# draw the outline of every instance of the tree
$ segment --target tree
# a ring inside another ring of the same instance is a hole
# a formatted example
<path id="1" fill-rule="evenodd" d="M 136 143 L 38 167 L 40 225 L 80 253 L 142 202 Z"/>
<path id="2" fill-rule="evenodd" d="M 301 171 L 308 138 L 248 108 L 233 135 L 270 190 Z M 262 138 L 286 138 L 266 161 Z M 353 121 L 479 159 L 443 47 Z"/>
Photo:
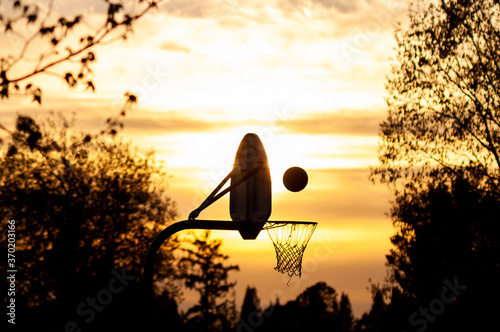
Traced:
<path id="1" fill-rule="evenodd" d="M 390 215 L 397 230 L 391 240 L 395 247 L 387 257 L 392 298 L 381 318 L 377 328 L 385 330 L 396 321 L 395 317 L 413 317 L 441 299 L 441 295 L 451 282 L 467 284 L 467 292 L 444 307 L 446 312 L 422 320 L 422 327 L 438 331 L 469 327 L 477 329 L 490 323 L 497 306 L 487 307 L 488 296 L 499 297 L 500 292 L 496 286 L 488 288 L 500 277 L 498 211 L 500 200 L 500 79 L 498 46 L 500 39 L 500 3 L 496 1 L 441 0 L 437 1 L 411 0 L 408 29 L 396 29 L 397 53 L 387 84 L 388 118 L 381 124 L 379 157 L 380 166 L 372 170 L 372 178 L 388 184 L 395 195 Z"/>
<path id="2" fill-rule="evenodd" d="M 440 317 L 440 323 L 444 326 L 462 326 L 466 323 L 456 317 L 474 317 L 474 327 L 489 322 L 500 308 L 497 304 L 492 304 L 487 300 L 491 297 L 500 296 L 500 289 L 494 285 L 500 276 L 500 226 L 498 222 L 500 211 L 500 201 L 496 195 L 479 190 L 467 180 L 457 178 L 450 186 L 437 182 L 431 185 L 427 191 L 422 192 L 407 190 L 405 194 L 397 198 L 396 204 L 392 210 L 391 215 L 399 229 L 391 239 L 394 246 L 387 258 L 392 283 L 400 288 L 407 303 L 413 303 L 413 308 L 427 305 L 430 301 L 441 298 L 443 289 L 452 282 L 465 286 L 467 291 L 462 294 L 452 303 L 447 304 L 447 317 Z"/>
<path id="3" fill-rule="evenodd" d="M 259 322 L 262 318 L 262 311 L 259 298 L 257 294 L 257 289 L 253 287 L 248 286 L 246 291 L 241 310 L 238 330 L 243 331 L 250 323 L 250 326 L 255 325 L 255 322 Z"/>
<path id="4" fill-rule="evenodd" d="M 344 293 L 341 294 L 341 299 L 339 305 L 339 312 L 338 316 L 340 328 L 340 331 L 352 331 L 352 330 L 354 326 L 354 316 L 353 314 L 351 304 L 348 295 Z"/>
<path id="5" fill-rule="evenodd" d="M 56 3 L 52 0 L 34 3 L 22 0 L 10 1 L 11 6 L 6 6 L 0 14 L 0 37 L 4 38 L 4 43 L 15 43 L 13 52 L 8 54 L 0 53 L 0 99 L 5 99 L 14 94 L 22 94 L 31 95 L 33 102 L 42 103 L 42 88 L 29 80 L 41 75 L 53 75 L 61 78 L 71 89 L 82 83 L 86 89 L 94 91 L 92 64 L 96 59 L 96 54 L 94 50 L 96 46 L 108 44 L 114 41 L 127 38 L 133 31 L 133 27 L 136 22 L 153 8 L 157 8 L 158 1 L 150 0 L 115 1 L 103 0 L 107 8 L 106 15 L 101 16 L 102 22 L 91 22 L 82 14 L 78 14 L 72 17 L 59 16 L 54 13 L 54 7 Z M 9 48 L 3 48 L 8 53 Z M 73 63 L 77 64 L 67 69 Z M 24 88 L 20 85 L 25 83 Z"/>
<path id="6" fill-rule="evenodd" d="M 312 319 L 316 318 L 320 318 L 325 315 L 327 315 L 338 312 L 337 292 L 333 288 L 329 286 L 324 282 L 320 282 L 308 288 L 302 293 L 297 297 L 296 301 L 298 305 L 302 307 L 306 310 L 310 310 L 310 315 L 306 315 Z"/>
<path id="7" fill-rule="evenodd" d="M 92 319 L 84 320 L 90 317 L 75 314 L 75 308 L 89 296 L 108 286 L 114 271 L 121 273 L 125 269 L 133 278 L 123 294 L 137 290 L 138 278 L 142 273 L 143 259 L 154 236 L 176 217 L 175 205 L 166 195 L 164 181 L 165 173 L 160 162 L 155 160 L 153 153 L 142 155 L 133 151 L 130 145 L 115 139 L 104 137 L 86 141 L 84 145 L 80 145 L 80 134 L 72 130 L 73 123 L 63 118 L 52 117 L 41 123 L 35 122 L 32 118 L 20 116 L 13 137 L 21 138 L 27 136 L 26 132 L 39 133 L 33 141 L 33 149 L 22 145 L 14 155 L 3 151 L 0 160 L 0 198 L 1 228 L 7 229 L 7 220 L 15 220 L 16 234 L 16 262 L 18 269 L 16 299 L 19 311 L 24 307 L 30 315 L 38 314 L 36 319 L 24 318 L 20 324 L 36 323 L 38 327 L 56 328 L 72 319 L 85 325 L 92 323 Z M 173 279 L 174 259 L 172 252 L 179 244 L 174 240 L 164 246 L 159 254 L 157 284 L 168 290 L 171 298 L 175 300 L 178 296 L 178 289 Z M 80 156 L 71 152 L 75 143 L 79 145 Z M 57 318 L 46 314 L 52 311 L 58 312 Z M 53 147 L 48 152 L 44 149 L 49 146 Z M 2 246 L 6 250 L 6 243 L 2 240 Z"/>
<path id="8" fill-rule="evenodd" d="M 236 319 L 235 301 L 227 298 L 228 293 L 234 288 L 237 282 L 228 282 L 229 271 L 239 270 L 238 265 L 224 265 L 230 257 L 221 253 L 222 240 L 210 240 L 210 231 L 205 231 L 203 235 L 195 234 L 192 243 L 192 248 L 181 248 L 186 255 L 180 259 L 179 264 L 180 273 L 177 277 L 184 281 L 185 286 L 189 289 L 195 290 L 200 296 L 199 303 L 188 310 L 185 316 L 188 324 L 188 328 L 198 331 L 226 331 L 232 328 Z"/>
<path id="9" fill-rule="evenodd" d="M 497 46 L 500 42 L 500 4 L 493 0 L 479 1 L 465 0 L 447 1 L 443 0 L 437 1 L 413 0 L 409 12 L 410 23 L 407 29 L 399 27 L 396 31 L 397 53 L 387 85 L 389 95 L 387 99 L 388 117 L 381 125 L 380 135 L 381 141 L 379 154 L 380 166 L 372 170 L 373 177 L 391 185 L 396 192 L 403 191 L 406 184 L 424 187 L 430 181 L 440 180 L 450 182 L 457 174 L 476 181 L 478 188 L 500 194 L 500 53 Z"/>
<path id="10" fill-rule="evenodd" d="M 274 331 L 278 330 L 289 331 L 302 331 L 306 330 L 317 331 L 348 331 L 351 329 L 343 329 L 345 321 L 346 310 L 342 314 L 342 318 L 339 308 L 339 303 L 337 300 L 338 292 L 324 282 L 320 282 L 308 288 L 298 295 L 294 301 L 290 301 L 282 306 L 278 302 L 265 310 L 264 316 L 266 316 L 261 327 L 256 327 L 255 331 Z M 344 294 L 344 308 L 347 309 L 348 297 Z"/>
<path id="11" fill-rule="evenodd" d="M 387 306 L 384 300 L 383 291 L 379 289 L 372 289 L 372 293 L 373 301 L 370 311 L 367 313 L 363 314 L 362 318 L 357 322 L 356 327 L 356 331 L 371 331 L 375 332 L 382 331 L 390 331 L 395 330 L 398 328 L 393 326 L 389 329 L 386 327 L 391 327 L 390 323 L 386 325 L 387 321 L 386 321 L 384 316 L 386 315 Z"/>
<path id="12" fill-rule="evenodd" d="M 104 15 L 99 16 L 100 22 L 92 20 L 81 13 L 70 17 L 57 13 L 58 2 L 52 0 L 35 2 L 30 2 L 23 0 L 12 0 L 8 6 L 3 6 L 0 15 L 0 43 L 7 46 L 0 49 L 0 100 L 6 100 L 13 95 L 31 96 L 33 102 L 42 103 L 42 88 L 39 81 L 34 80 L 41 76 L 46 75 L 59 77 L 71 89 L 83 84 L 85 90 L 96 91 L 92 67 L 97 58 L 96 48 L 120 40 L 125 40 L 132 33 L 135 24 L 152 9 L 157 8 L 161 1 L 151 0 L 141 0 L 119 1 L 103 0 L 103 5 L 106 9 Z M 117 117 L 107 119 L 108 128 L 97 135 L 85 135 L 80 144 L 105 134 L 116 135 L 117 127 L 123 125 Z M 133 104 L 137 103 L 137 96 L 125 91 L 126 103 L 120 114 L 125 117 L 126 110 Z M 12 136 L 14 131 L 0 124 L 0 129 L 8 133 L 14 142 L 18 139 Z M 27 142 L 31 149 L 39 134 L 35 131 L 31 141 Z M 9 153 L 15 153 L 17 149 L 16 144 L 10 144 Z M 24 132 L 33 133 L 32 127 Z M 4 141 L 0 137 L 0 144 Z"/>

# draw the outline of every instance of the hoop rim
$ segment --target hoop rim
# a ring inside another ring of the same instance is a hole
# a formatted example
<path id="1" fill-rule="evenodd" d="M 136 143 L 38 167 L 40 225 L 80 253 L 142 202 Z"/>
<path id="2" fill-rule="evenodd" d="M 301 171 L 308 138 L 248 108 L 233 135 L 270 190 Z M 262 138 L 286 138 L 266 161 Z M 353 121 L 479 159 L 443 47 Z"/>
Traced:
<path id="1" fill-rule="evenodd" d="M 264 225 L 262 229 L 265 230 L 281 227 L 283 227 L 289 224 L 306 225 L 317 225 L 318 223 L 319 222 L 307 221 L 270 221 L 268 220 Z M 270 224 L 272 225 L 267 225 Z"/>

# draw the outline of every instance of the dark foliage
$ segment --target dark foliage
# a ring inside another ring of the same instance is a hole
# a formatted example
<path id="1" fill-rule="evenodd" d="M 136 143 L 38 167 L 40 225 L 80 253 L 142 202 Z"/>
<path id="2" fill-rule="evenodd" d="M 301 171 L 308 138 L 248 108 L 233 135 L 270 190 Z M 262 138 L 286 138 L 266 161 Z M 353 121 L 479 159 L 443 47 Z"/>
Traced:
<path id="1" fill-rule="evenodd" d="M 0 161 L 0 213 L 6 217 L 1 220 L 1 229 L 7 229 L 7 220 L 15 220 L 16 232 L 16 266 L 18 270 L 16 299 L 19 310 L 19 324 L 35 324 L 37 328 L 57 330 L 72 320 L 92 331 L 107 323 L 111 323 L 120 310 L 127 311 L 140 306 L 139 278 L 142 272 L 143 259 L 150 242 L 159 230 L 172 221 L 176 214 L 174 204 L 166 195 L 162 182 L 165 175 L 161 165 L 155 161 L 153 154 L 143 155 L 133 152 L 130 145 L 102 137 L 81 144 L 80 135 L 70 131 L 71 123 L 63 119 L 49 119 L 44 126 L 37 124 L 33 119 L 20 116 L 13 138 L 28 141 L 33 132 L 39 133 L 34 145 L 20 145 L 16 154 L 4 153 Z M 173 308 L 179 291 L 173 279 L 173 251 L 178 245 L 174 239 L 162 248 L 156 269 L 158 282 L 169 291 L 168 297 L 159 298 Z M 95 309 L 95 318 L 88 310 L 93 311 L 87 301 L 88 296 L 103 300 L 108 310 Z M 109 290 L 121 289 L 114 294 L 109 304 Z M 128 275 L 123 282 L 115 273 Z M 6 242 L 2 241 L 3 251 L 7 251 Z M 48 152 L 41 147 L 54 146 Z M 76 311 L 82 302 L 81 312 Z M 72 148 L 76 143 L 80 149 Z M 126 318 L 138 317 L 131 314 Z"/>
<path id="2" fill-rule="evenodd" d="M 186 255 L 180 259 L 178 267 L 179 271 L 178 278 L 180 278 L 188 289 L 192 289 L 198 293 L 200 297 L 199 303 L 188 310 L 184 315 L 186 323 L 185 328 L 190 331 L 227 331 L 233 328 L 237 317 L 234 300 L 227 297 L 229 293 L 234 287 L 237 282 L 228 282 L 229 271 L 239 271 L 238 265 L 227 265 L 225 264 L 229 257 L 221 252 L 222 240 L 210 240 L 210 231 L 206 231 L 202 236 L 195 234 L 192 243 L 189 248 L 182 248 Z"/>
<path id="3" fill-rule="evenodd" d="M 354 320 L 351 309 L 350 302 L 346 294 L 342 294 L 340 304 L 337 299 L 338 293 L 324 282 L 320 282 L 308 288 L 293 301 L 290 301 L 284 305 L 276 303 L 264 310 L 260 320 L 254 319 L 244 326 L 249 326 L 256 331 L 291 331 L 295 332 L 307 330 L 314 331 L 351 331 L 354 324 Z"/>
<path id="4" fill-rule="evenodd" d="M 382 331 L 402 331 L 483 330 L 495 324 L 494 314 L 500 307 L 492 298 L 499 298 L 500 291 L 496 281 L 500 279 L 500 231 L 499 227 L 500 197 L 500 79 L 498 46 L 500 39 L 500 4 L 496 1 L 472 1 L 468 0 L 442 1 L 410 1 L 410 25 L 405 29 L 400 27 L 396 30 L 397 54 L 387 83 L 389 116 L 381 125 L 380 166 L 372 170 L 372 177 L 390 185 L 395 195 L 391 215 L 397 232 L 391 239 L 394 246 L 387 258 L 389 273 L 388 284 L 379 289 L 390 301 L 378 318 L 366 316 L 365 330 Z"/>

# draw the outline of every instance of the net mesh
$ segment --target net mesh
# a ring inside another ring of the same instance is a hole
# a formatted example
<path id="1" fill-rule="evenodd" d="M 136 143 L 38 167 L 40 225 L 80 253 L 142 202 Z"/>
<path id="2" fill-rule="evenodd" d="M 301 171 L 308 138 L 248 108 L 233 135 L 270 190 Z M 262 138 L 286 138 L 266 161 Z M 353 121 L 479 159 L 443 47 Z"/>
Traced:
<path id="1" fill-rule="evenodd" d="M 276 252 L 277 264 L 275 270 L 281 273 L 286 274 L 291 278 L 293 275 L 301 277 L 301 271 L 303 254 L 305 250 L 309 240 L 316 229 L 317 223 L 313 222 L 267 222 L 264 228 L 266 229 L 273 243 Z"/>

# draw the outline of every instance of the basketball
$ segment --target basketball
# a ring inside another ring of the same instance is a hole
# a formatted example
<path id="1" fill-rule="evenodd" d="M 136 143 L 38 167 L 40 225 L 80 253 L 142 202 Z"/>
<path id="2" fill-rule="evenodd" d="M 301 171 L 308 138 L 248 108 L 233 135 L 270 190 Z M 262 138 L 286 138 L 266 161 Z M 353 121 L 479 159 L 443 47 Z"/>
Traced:
<path id="1" fill-rule="evenodd" d="M 284 172 L 283 178 L 283 182 L 285 187 L 290 191 L 294 192 L 298 192 L 304 189 L 308 182 L 308 176 L 305 170 L 299 167 L 291 167 Z"/>

